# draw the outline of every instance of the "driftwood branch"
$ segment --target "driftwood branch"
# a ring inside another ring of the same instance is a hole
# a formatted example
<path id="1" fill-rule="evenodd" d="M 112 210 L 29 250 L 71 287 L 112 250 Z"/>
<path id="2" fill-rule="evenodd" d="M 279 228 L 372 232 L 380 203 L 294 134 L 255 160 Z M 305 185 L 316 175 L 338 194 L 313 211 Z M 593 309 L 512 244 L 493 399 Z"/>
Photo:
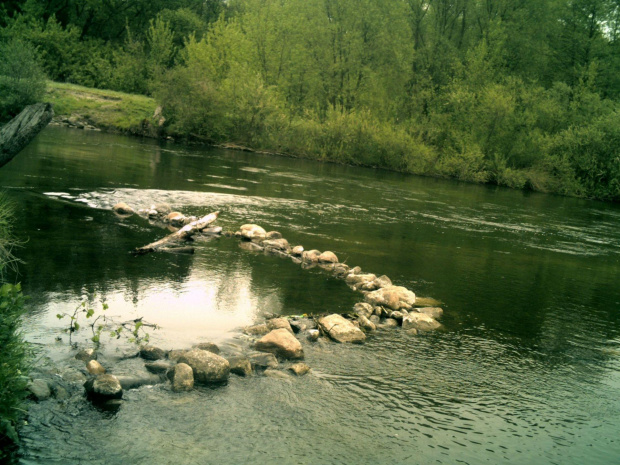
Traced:
<path id="1" fill-rule="evenodd" d="M 8 163 L 44 128 L 51 121 L 53 114 L 52 104 L 47 103 L 37 103 L 26 107 L 19 114 L 0 129 L 0 168 Z"/>
<path id="2" fill-rule="evenodd" d="M 186 225 L 179 230 L 157 241 L 136 249 L 132 252 L 136 255 L 140 255 L 166 248 L 173 244 L 188 240 L 194 235 L 205 229 L 212 223 L 216 221 L 220 212 L 218 211 L 209 214 L 197 220 Z"/>

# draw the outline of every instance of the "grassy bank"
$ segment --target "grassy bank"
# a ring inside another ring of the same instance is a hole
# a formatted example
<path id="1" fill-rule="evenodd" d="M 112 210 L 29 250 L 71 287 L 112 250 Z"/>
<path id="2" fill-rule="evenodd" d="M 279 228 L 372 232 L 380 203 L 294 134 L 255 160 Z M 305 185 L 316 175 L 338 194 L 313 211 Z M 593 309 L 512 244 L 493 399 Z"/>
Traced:
<path id="1" fill-rule="evenodd" d="M 86 122 L 98 128 L 109 131 L 135 134 L 156 135 L 157 122 L 153 117 L 157 104 L 153 98 L 108 90 L 102 90 L 71 84 L 48 81 L 45 101 L 53 103 L 56 121 L 61 121 L 65 118 L 73 117 L 77 120 Z"/>

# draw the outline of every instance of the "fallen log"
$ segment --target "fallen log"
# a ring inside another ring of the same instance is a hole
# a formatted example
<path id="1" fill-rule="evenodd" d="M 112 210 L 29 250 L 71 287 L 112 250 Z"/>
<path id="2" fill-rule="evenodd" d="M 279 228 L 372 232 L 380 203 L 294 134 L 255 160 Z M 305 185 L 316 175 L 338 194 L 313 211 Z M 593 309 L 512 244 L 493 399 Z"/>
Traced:
<path id="1" fill-rule="evenodd" d="M 140 255 L 152 252 L 162 248 L 166 248 L 171 244 L 177 243 L 183 241 L 189 240 L 194 235 L 205 229 L 218 218 L 219 211 L 209 214 L 195 221 L 188 224 L 179 230 L 157 241 L 142 247 L 136 248 L 133 252 L 134 255 Z"/>
<path id="2" fill-rule="evenodd" d="M 52 104 L 47 103 L 37 103 L 26 107 L 19 114 L 0 129 L 0 168 L 8 163 L 44 128 L 51 121 L 53 114 Z"/>

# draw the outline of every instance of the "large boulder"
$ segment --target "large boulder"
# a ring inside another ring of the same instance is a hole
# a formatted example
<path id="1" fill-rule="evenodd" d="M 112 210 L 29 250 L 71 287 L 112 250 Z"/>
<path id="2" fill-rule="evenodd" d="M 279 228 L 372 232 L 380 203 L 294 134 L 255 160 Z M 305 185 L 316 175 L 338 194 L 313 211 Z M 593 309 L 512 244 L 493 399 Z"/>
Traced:
<path id="1" fill-rule="evenodd" d="M 389 286 L 366 294 L 365 299 L 367 302 L 374 306 L 382 306 L 390 308 L 393 310 L 410 309 L 415 303 L 415 294 L 402 286 Z"/>
<path id="2" fill-rule="evenodd" d="M 190 366 L 193 370 L 194 378 L 197 383 L 206 384 L 222 383 L 227 381 L 229 376 L 230 368 L 229 362 L 220 356 L 204 350 L 198 349 L 193 349 L 182 355 L 179 359 L 179 363 L 184 363 Z"/>
<path id="3" fill-rule="evenodd" d="M 172 374 L 171 379 L 172 390 L 175 392 L 188 391 L 192 390 L 194 386 L 194 380 L 193 369 L 188 365 L 184 363 L 179 363 L 171 370 Z"/>
<path id="4" fill-rule="evenodd" d="M 255 224 L 246 224 L 241 226 L 239 233 L 242 238 L 249 240 L 261 240 L 265 239 L 266 235 L 266 231 L 261 227 Z"/>
<path id="5" fill-rule="evenodd" d="M 319 326 L 330 338 L 338 342 L 345 343 L 345 342 L 360 343 L 364 341 L 366 337 L 364 333 L 356 326 L 351 322 L 338 314 L 333 314 L 328 316 L 324 317 L 319 320 Z"/>
<path id="6" fill-rule="evenodd" d="M 418 313 L 412 312 L 404 317 L 402 321 L 402 327 L 404 330 L 415 329 L 419 331 L 431 331 L 439 328 L 442 325 L 430 316 L 422 313 Z"/>
<path id="7" fill-rule="evenodd" d="M 255 346 L 256 350 L 272 353 L 282 358 L 289 359 L 300 359 L 304 357 L 303 349 L 300 342 L 293 336 L 292 331 L 282 328 L 271 331 L 256 342 Z"/>
<path id="8" fill-rule="evenodd" d="M 302 258 L 304 262 L 312 262 L 310 263 L 318 262 L 321 252 L 315 249 L 311 250 L 302 252 Z"/>
<path id="9" fill-rule="evenodd" d="M 116 376 L 108 374 L 103 374 L 88 380 L 84 385 L 85 389 L 89 396 L 105 400 L 110 399 L 118 399 L 122 398 L 123 389 L 119 381 Z"/>

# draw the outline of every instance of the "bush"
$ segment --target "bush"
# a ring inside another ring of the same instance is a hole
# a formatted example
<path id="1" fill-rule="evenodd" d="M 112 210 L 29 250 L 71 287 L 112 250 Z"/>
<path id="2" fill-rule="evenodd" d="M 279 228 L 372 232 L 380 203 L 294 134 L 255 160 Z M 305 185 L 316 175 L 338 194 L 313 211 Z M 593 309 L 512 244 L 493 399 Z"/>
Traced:
<path id="1" fill-rule="evenodd" d="M 10 42 L 0 45 L 0 84 L 0 121 L 8 120 L 17 114 L 26 106 L 41 100 L 45 92 L 45 78 L 36 53 L 32 46 L 19 40 L 11 40 Z"/>

